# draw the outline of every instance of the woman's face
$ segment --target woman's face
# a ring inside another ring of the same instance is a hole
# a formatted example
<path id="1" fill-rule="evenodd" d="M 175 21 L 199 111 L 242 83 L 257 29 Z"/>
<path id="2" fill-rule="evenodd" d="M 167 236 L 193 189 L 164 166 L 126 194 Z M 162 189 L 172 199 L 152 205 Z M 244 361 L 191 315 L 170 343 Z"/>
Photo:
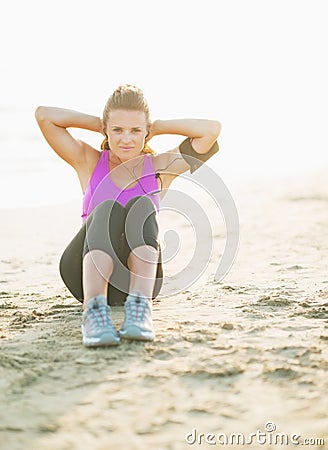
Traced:
<path id="1" fill-rule="evenodd" d="M 107 125 L 106 134 L 107 132 L 109 146 L 112 153 L 117 156 L 123 161 L 127 161 L 140 155 L 144 147 L 146 134 L 148 133 L 146 117 L 145 113 L 141 111 L 127 110 L 115 110 L 110 112 Z"/>

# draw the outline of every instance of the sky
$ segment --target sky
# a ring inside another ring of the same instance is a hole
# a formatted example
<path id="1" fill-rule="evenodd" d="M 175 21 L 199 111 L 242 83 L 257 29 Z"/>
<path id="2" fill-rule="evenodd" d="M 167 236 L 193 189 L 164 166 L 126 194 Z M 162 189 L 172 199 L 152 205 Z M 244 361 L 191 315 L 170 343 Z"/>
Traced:
<path id="1" fill-rule="evenodd" d="M 327 112 L 328 98 L 328 66 L 326 62 L 328 35 L 325 0 L 169 0 L 152 2 L 148 0 L 106 0 L 55 0 L 12 0 L 1 4 L 0 17 L 1 59 L 0 109 L 3 127 L 1 134 L 11 135 L 17 126 L 27 134 L 34 137 L 36 146 L 45 146 L 33 117 L 34 110 L 40 104 L 60 106 L 101 116 L 105 102 L 113 90 L 121 83 L 134 83 L 143 89 L 148 99 L 153 120 L 186 117 L 212 118 L 221 121 L 220 155 L 215 157 L 215 169 L 223 174 L 284 171 L 288 173 L 303 168 L 320 168 L 328 166 Z M 160 152 L 176 142 L 177 137 L 157 137 L 154 142 Z M 22 111 L 23 116 L 15 116 L 16 111 Z M 6 148 L 2 143 L 1 153 L 5 154 Z"/>

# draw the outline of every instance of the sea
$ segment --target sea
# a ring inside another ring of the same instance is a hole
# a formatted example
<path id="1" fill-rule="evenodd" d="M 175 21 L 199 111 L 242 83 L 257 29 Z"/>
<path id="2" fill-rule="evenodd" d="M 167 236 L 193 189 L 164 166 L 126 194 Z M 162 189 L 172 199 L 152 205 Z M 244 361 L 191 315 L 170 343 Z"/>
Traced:
<path id="1" fill-rule="evenodd" d="M 34 110 L 30 109 L 8 108 L 0 108 L 0 198 L 1 202 L 0 209 L 17 208 L 66 203 L 74 200 L 81 201 L 82 207 L 82 190 L 76 172 L 53 151 L 43 137 L 34 116 Z M 292 173 L 320 169 L 328 166 L 328 157 L 323 161 L 313 159 L 298 158 L 296 163 L 295 155 L 286 153 L 282 164 L 274 164 L 268 163 L 256 153 L 252 152 L 251 143 L 245 143 L 241 151 L 232 149 L 229 140 L 229 134 L 223 135 L 220 144 L 220 151 L 211 161 L 211 166 L 227 184 L 237 182 L 242 183 L 252 181 L 262 177 L 288 176 Z M 75 137 L 84 139 L 96 148 L 100 148 L 101 136 L 84 130 L 71 130 Z M 153 138 L 159 144 L 153 147 L 159 152 L 176 145 L 182 137 L 160 137 Z"/>

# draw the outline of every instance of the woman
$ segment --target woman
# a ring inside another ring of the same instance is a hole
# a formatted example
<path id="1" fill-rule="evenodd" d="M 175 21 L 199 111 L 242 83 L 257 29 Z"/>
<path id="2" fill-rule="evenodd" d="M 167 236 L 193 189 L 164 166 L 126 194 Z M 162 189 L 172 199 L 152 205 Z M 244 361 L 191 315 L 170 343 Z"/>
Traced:
<path id="1" fill-rule="evenodd" d="M 119 87 L 109 98 L 101 118 L 70 110 L 51 107 L 39 106 L 36 111 L 36 119 L 46 140 L 59 156 L 74 168 L 77 173 L 84 196 L 83 201 L 82 226 L 65 250 L 60 260 L 60 271 L 63 281 L 74 297 L 83 303 L 82 327 L 83 345 L 88 346 L 118 345 L 120 339 L 153 340 L 155 335 L 151 316 L 152 300 L 158 295 L 162 282 L 161 250 L 158 239 L 157 215 L 160 197 L 176 177 L 188 170 L 192 172 L 218 150 L 217 138 L 222 127 L 218 121 L 189 119 L 150 121 L 149 109 L 142 91 L 135 86 L 125 85 Z M 146 143 L 153 137 L 161 134 L 176 134 L 188 137 L 177 147 L 156 156 Z M 105 137 L 100 151 L 80 140 L 75 140 L 67 129 L 71 127 L 80 128 L 102 133 Z M 124 303 L 125 321 L 118 333 L 112 321 L 110 305 Z"/>

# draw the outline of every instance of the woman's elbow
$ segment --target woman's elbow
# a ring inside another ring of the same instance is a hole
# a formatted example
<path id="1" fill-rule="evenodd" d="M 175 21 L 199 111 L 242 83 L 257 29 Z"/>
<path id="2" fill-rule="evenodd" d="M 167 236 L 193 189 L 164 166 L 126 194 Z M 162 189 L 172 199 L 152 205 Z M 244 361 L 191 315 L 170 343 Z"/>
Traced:
<path id="1" fill-rule="evenodd" d="M 38 106 L 35 111 L 35 117 L 38 122 L 42 122 L 42 121 L 46 120 L 47 112 L 47 107 L 43 106 Z"/>
<path id="2" fill-rule="evenodd" d="M 208 123 L 208 128 L 204 134 L 203 138 L 201 139 L 202 141 L 202 145 L 198 146 L 201 148 L 195 149 L 197 152 L 201 154 L 205 154 L 211 151 L 217 144 L 216 142 L 221 130 L 221 124 L 219 121 L 213 120 L 209 120 Z"/>
<path id="3" fill-rule="evenodd" d="M 212 120 L 211 123 L 211 129 L 210 133 L 216 140 L 221 131 L 222 126 L 220 122 L 215 120 Z"/>

